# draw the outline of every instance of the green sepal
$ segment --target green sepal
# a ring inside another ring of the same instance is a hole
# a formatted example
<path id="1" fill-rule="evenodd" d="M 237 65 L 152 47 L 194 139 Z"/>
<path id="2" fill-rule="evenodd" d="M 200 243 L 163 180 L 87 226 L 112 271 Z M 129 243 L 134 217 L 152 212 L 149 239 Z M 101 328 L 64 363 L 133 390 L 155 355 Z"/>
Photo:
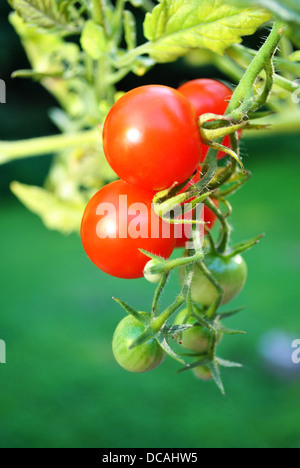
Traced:
<path id="1" fill-rule="evenodd" d="M 217 320 L 223 320 L 232 317 L 245 310 L 246 308 L 247 307 L 243 307 L 232 311 L 221 313 L 220 312 L 217 316 Z"/>
<path id="2" fill-rule="evenodd" d="M 176 353 L 173 351 L 169 345 L 167 338 L 162 334 L 159 334 L 156 338 L 159 344 L 164 351 L 171 357 L 177 361 L 184 365 L 187 365 L 183 359 Z"/>
<path id="3" fill-rule="evenodd" d="M 220 358 L 217 357 L 216 360 L 219 365 L 226 368 L 243 368 L 243 365 L 239 363 L 226 360 L 224 360 Z"/>
<path id="4" fill-rule="evenodd" d="M 138 249 L 139 251 L 148 257 L 154 260 L 162 261 L 164 260 L 163 258 L 151 253 L 146 251 L 147 250 L 142 249 Z"/>
<path id="5" fill-rule="evenodd" d="M 221 325 L 215 325 L 215 330 L 217 330 L 223 333 L 223 334 L 230 335 L 246 335 L 246 332 L 243 331 L 230 329 Z"/>
<path id="6" fill-rule="evenodd" d="M 143 316 L 129 305 L 123 301 L 114 297 L 113 296 L 113 300 L 119 304 L 126 312 L 129 316 L 130 315 L 140 322 L 145 326 L 149 326 L 150 318 L 149 320 Z"/>
<path id="7" fill-rule="evenodd" d="M 204 355 L 201 359 L 197 360 L 191 364 L 187 364 L 184 368 L 179 369 L 176 373 L 177 374 L 191 370 L 200 366 L 210 365 L 211 361 L 207 356 L 208 355 Z M 198 356 L 200 355 L 186 354 L 189 356 Z"/>
<path id="8" fill-rule="evenodd" d="M 250 171 L 247 171 L 243 172 L 239 172 L 233 175 L 228 181 L 228 186 L 226 189 L 226 185 L 223 190 L 218 190 L 214 195 L 215 198 L 220 198 L 227 197 L 227 196 L 235 194 L 240 188 L 242 188 L 245 183 L 249 181 L 252 176 L 251 172 Z"/>
<path id="9" fill-rule="evenodd" d="M 148 328 L 135 340 L 134 341 L 129 348 L 130 350 L 141 345 L 145 343 L 151 339 L 153 339 L 154 335 L 153 330 L 150 328 Z"/>
<path id="10" fill-rule="evenodd" d="M 169 327 L 165 326 L 163 329 L 163 333 L 167 334 L 168 335 L 175 335 L 183 332 L 186 331 L 186 330 L 194 327 L 194 325 L 184 324 L 180 325 L 174 325 Z"/>
<path id="11" fill-rule="evenodd" d="M 254 246 L 259 243 L 259 241 L 266 235 L 263 233 L 250 240 L 246 241 L 245 241 L 235 245 L 232 249 L 232 251 L 225 255 L 225 257 L 230 258 L 234 257 L 239 254 L 243 253 L 250 249 Z"/>
<path id="12" fill-rule="evenodd" d="M 208 363 L 208 366 L 212 374 L 214 380 L 222 395 L 225 396 L 225 391 L 221 376 L 220 371 L 219 364 L 217 359 L 216 359 L 212 362 Z"/>

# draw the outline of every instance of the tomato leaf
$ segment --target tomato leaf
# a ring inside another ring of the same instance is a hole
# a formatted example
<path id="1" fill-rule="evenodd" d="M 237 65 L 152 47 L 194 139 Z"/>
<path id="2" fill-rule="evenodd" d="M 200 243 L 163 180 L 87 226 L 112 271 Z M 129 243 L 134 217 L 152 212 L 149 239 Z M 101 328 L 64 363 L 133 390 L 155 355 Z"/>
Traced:
<path id="1" fill-rule="evenodd" d="M 222 0 L 171 0 L 163 0 L 151 12 L 146 15 L 144 26 L 144 35 L 151 42 L 147 49 L 151 57 L 158 62 L 172 61 L 186 54 L 189 50 L 200 47 L 209 49 L 219 54 L 223 54 L 226 48 L 235 43 L 240 43 L 243 36 L 253 34 L 259 26 L 270 20 L 272 16 L 267 10 L 252 8 L 241 8 L 231 5 Z"/>
<path id="2" fill-rule="evenodd" d="M 236 5 L 240 5 L 248 7 L 261 7 L 265 9 L 269 10 L 274 13 L 274 15 L 286 22 L 296 23 L 296 24 L 300 25 L 300 5 L 299 0 L 238 0 L 229 0 L 229 3 Z"/>
<path id="3" fill-rule="evenodd" d="M 75 33 L 79 31 L 79 19 L 77 11 L 69 1 L 58 3 L 54 0 L 9 0 L 10 4 L 26 22 L 40 27 L 46 29 L 53 29 L 66 30 L 71 33 Z"/>
<path id="4" fill-rule="evenodd" d="M 300 34 L 299 30 L 300 22 L 300 5 L 299 0 L 233 0 L 229 0 L 231 4 L 238 5 L 252 6 L 262 7 L 268 10 L 273 13 L 276 17 L 280 19 L 289 25 L 289 34 L 294 43 L 299 47 L 300 45 Z"/>
<path id="5" fill-rule="evenodd" d="M 88 54 L 93 60 L 98 60 L 101 56 L 107 49 L 107 43 L 104 28 L 93 21 L 89 19 L 85 24 L 81 37 L 80 42 L 82 47 Z"/>
<path id="6" fill-rule="evenodd" d="M 84 208 L 84 204 L 76 203 L 72 203 L 60 200 L 52 193 L 43 188 L 32 186 L 28 186 L 14 181 L 11 185 L 11 189 L 15 196 L 30 210 L 41 217 L 44 223 L 48 229 L 54 229 L 66 233 L 77 232 L 81 221 Z"/>

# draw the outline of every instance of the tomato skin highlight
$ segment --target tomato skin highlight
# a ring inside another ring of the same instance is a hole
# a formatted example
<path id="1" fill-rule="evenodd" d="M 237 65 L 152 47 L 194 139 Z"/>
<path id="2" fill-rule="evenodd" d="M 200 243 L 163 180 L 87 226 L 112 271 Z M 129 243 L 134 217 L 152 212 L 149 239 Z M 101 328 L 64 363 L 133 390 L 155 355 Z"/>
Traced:
<path id="1" fill-rule="evenodd" d="M 224 291 L 224 296 L 222 302 L 222 306 L 232 300 L 241 292 L 245 285 L 247 277 L 247 265 L 243 258 L 239 255 L 232 258 L 226 258 L 210 253 L 205 256 L 204 263 L 222 287 Z M 203 274 L 196 263 L 194 269 L 194 275 L 191 288 L 191 292 L 192 300 L 206 307 L 210 306 L 218 299 L 218 292 L 212 284 Z M 179 279 L 182 284 L 185 273 L 185 268 L 181 268 L 179 271 Z"/>
<path id="2" fill-rule="evenodd" d="M 175 183 L 182 183 L 194 172 L 200 161 L 201 155 L 201 140 L 194 109 L 186 98 L 176 90 L 165 86 L 155 85 L 148 85 L 131 90 L 117 101 L 110 111 L 104 124 L 103 135 L 103 146 L 106 157 L 112 168 L 120 178 L 133 185 L 140 186 L 147 190 L 158 191 L 168 188 Z"/>
<path id="3" fill-rule="evenodd" d="M 186 83 L 178 88 L 178 91 L 186 97 L 193 106 L 196 112 L 197 118 L 206 113 L 211 113 L 219 115 L 223 115 L 225 114 L 233 93 L 232 93 L 231 89 L 224 84 L 216 80 L 208 79 L 196 79 Z M 209 147 L 203 144 L 202 145 L 202 152 L 201 163 L 205 160 Z M 223 141 L 223 145 L 230 148 L 230 138 L 228 134 Z M 218 155 L 218 160 L 223 158 L 228 155 L 221 151 Z"/>
<path id="4" fill-rule="evenodd" d="M 113 336 L 112 347 L 114 356 L 119 365 L 130 372 L 137 373 L 144 373 L 153 370 L 161 364 L 165 358 L 165 354 L 155 338 L 152 339 L 130 350 L 129 348 L 132 344 L 145 330 L 144 325 L 132 316 L 126 316 L 118 325 Z M 143 312 L 142 316 L 150 318 L 149 314 Z"/>
<path id="5" fill-rule="evenodd" d="M 171 254 L 175 245 L 173 226 L 163 221 L 153 212 L 151 205 L 154 193 L 130 185 L 123 181 L 119 180 L 102 188 L 89 202 L 82 219 L 81 234 L 82 243 L 86 253 L 92 262 L 99 268 L 106 273 L 119 278 L 130 279 L 142 277 L 144 268 L 150 259 L 138 250 L 142 249 L 167 259 Z M 99 212 L 99 207 L 105 208 L 107 203 L 112 210 L 104 214 Z M 131 227 L 134 228 L 133 232 L 137 235 L 140 231 L 145 238 L 129 236 Z M 154 231 L 157 238 L 152 236 L 151 219 L 156 227 L 160 229 Z M 134 212 L 130 211 L 135 207 L 143 209 Z M 108 233 L 112 237 L 100 238 L 99 235 L 105 237 Z"/>

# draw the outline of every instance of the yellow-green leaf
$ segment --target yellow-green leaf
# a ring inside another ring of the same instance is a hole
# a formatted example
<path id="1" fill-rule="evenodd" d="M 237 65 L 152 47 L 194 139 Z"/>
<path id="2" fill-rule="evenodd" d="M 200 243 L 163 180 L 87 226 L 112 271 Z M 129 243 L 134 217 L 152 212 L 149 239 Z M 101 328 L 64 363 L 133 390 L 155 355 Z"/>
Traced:
<path id="1" fill-rule="evenodd" d="M 272 16 L 267 10 L 252 8 L 240 8 L 229 4 L 222 0 L 162 0 L 160 4 L 156 6 L 152 12 L 147 14 L 144 24 L 144 34 L 150 42 L 147 50 L 152 58 L 159 62 L 165 62 L 174 60 L 186 54 L 189 50 L 200 47 L 209 49 L 220 54 L 224 53 L 225 49 L 235 43 L 240 43 L 243 36 L 253 34 L 259 26 L 270 20 Z"/>
<path id="2" fill-rule="evenodd" d="M 107 43 L 105 33 L 103 27 L 97 24 L 93 20 L 88 20 L 85 25 L 81 37 L 81 46 L 88 54 L 92 59 L 97 60 L 101 57 L 102 54 L 106 51 L 107 47 Z"/>
<path id="3" fill-rule="evenodd" d="M 42 188 L 34 186 L 28 186 L 14 181 L 11 185 L 11 190 L 24 205 L 30 210 L 41 217 L 47 228 L 59 231 L 66 234 L 79 231 L 84 208 L 84 204 L 66 202 L 59 199 L 52 193 Z"/>

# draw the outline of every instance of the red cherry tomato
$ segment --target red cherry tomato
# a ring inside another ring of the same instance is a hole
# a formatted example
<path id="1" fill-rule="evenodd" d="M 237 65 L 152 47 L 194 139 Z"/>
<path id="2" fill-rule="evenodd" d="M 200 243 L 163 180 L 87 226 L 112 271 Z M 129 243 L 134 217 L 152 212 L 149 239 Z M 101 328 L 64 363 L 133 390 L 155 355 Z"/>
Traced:
<path id="1" fill-rule="evenodd" d="M 201 154 L 201 140 L 194 109 L 185 97 L 176 90 L 165 86 L 151 85 L 134 89 L 119 99 L 110 111 L 105 122 L 103 132 L 103 144 L 106 157 L 110 165 L 120 178 L 131 184 L 148 190 L 159 191 L 170 187 L 175 183 L 181 183 L 190 177 L 200 162 Z"/>
<path id="2" fill-rule="evenodd" d="M 180 224 L 175 224 L 175 233 L 176 243 L 175 247 L 178 248 L 184 247 L 189 240 L 191 233 L 192 225 L 184 224 L 186 225 Z M 207 223 L 209 223 L 208 226 L 210 230 L 213 227 L 217 219 L 215 215 L 208 207 L 205 206 L 200 215 L 200 219 Z M 191 185 L 195 184 L 200 181 L 201 175 L 201 168 L 199 167 L 195 176 L 191 180 L 187 186 L 182 190 L 182 192 L 186 191 Z M 191 211 L 184 214 L 184 217 L 187 221 L 192 219 L 192 211 Z M 219 205 L 218 200 L 213 200 L 214 204 L 218 207 Z M 205 228 L 204 231 L 205 234 Z"/>
<path id="3" fill-rule="evenodd" d="M 207 113 L 211 113 L 220 115 L 224 115 L 227 109 L 228 105 L 233 93 L 226 85 L 218 81 L 210 79 L 197 79 L 188 82 L 177 89 L 178 91 L 186 97 L 193 106 L 197 114 L 197 118 L 202 115 Z M 206 145 L 202 144 L 202 153 L 201 162 L 204 161 L 209 149 Z M 230 137 L 226 136 L 222 144 L 230 148 Z M 220 152 L 217 159 L 221 159 L 226 156 L 226 153 Z"/>
<path id="4" fill-rule="evenodd" d="M 104 187 L 91 199 L 87 206 L 83 217 L 81 229 L 81 237 L 84 249 L 91 261 L 104 272 L 119 278 L 135 278 L 142 277 L 144 268 L 149 258 L 138 250 L 142 249 L 167 259 L 171 254 L 175 244 L 173 226 L 161 220 L 152 210 L 151 205 L 154 193 L 130 185 L 123 181 L 119 180 Z"/>

